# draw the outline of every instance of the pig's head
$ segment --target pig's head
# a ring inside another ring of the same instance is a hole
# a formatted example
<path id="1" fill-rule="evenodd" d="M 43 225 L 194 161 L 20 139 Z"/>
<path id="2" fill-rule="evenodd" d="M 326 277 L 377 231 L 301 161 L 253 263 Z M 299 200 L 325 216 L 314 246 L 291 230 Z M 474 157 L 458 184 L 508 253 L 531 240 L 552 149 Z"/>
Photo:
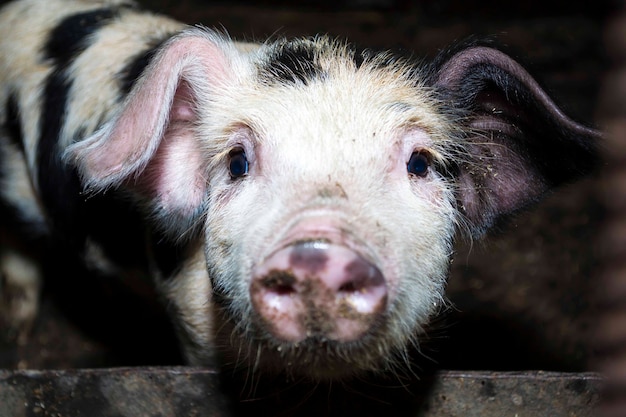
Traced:
<path id="1" fill-rule="evenodd" d="M 589 171 L 595 160 L 593 137 L 598 134 L 567 119 L 521 66 L 499 51 L 476 45 L 448 53 L 426 68 L 392 55 L 361 52 L 324 38 L 267 44 L 252 50 L 237 46 L 207 31 L 193 29 L 167 42 L 130 93 L 122 109 L 93 136 L 72 146 L 69 151 L 87 187 L 96 191 L 114 187 L 132 191 L 150 210 L 154 223 L 173 239 L 203 234 L 204 259 L 193 258 L 167 286 L 166 295 L 175 306 L 187 354 L 192 363 L 203 364 L 215 345 L 234 362 L 322 378 L 346 375 L 365 370 L 385 369 L 403 355 L 408 345 L 419 343 L 419 334 L 444 302 L 443 293 L 457 227 L 479 236 L 499 219 L 534 201 L 549 188 Z"/>

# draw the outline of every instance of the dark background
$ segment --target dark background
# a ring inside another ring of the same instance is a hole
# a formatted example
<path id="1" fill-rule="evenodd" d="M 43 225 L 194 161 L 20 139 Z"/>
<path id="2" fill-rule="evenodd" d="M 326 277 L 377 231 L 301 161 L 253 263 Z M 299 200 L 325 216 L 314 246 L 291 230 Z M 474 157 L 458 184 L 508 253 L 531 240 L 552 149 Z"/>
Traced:
<path id="1" fill-rule="evenodd" d="M 597 196 L 602 180 L 598 175 L 556 191 L 539 205 L 515 218 L 499 231 L 479 242 L 459 242 L 447 293 L 455 306 L 435 322 L 422 348 L 435 367 L 453 369 L 522 370 L 531 369 L 578 371 L 588 369 L 594 360 L 595 297 L 601 252 L 597 244 L 604 215 Z M 258 40 L 273 37 L 328 33 L 371 48 L 400 48 L 428 58 L 450 43 L 475 35 L 494 37 L 515 56 L 521 58 L 562 107 L 577 120 L 592 124 L 597 119 L 596 104 L 605 70 L 602 31 L 611 9 L 609 2 L 569 1 L 465 1 L 459 0 L 423 2 L 401 0 L 287 1 L 244 1 L 214 2 L 185 0 L 147 0 L 140 3 L 153 10 L 165 13 L 187 22 L 225 28 L 235 39 Z M 0 368 L 49 368 L 173 364 L 179 361 L 166 322 L 152 315 L 153 309 L 112 288 L 103 293 L 83 280 L 46 289 L 42 315 L 27 345 L 0 344 Z"/>

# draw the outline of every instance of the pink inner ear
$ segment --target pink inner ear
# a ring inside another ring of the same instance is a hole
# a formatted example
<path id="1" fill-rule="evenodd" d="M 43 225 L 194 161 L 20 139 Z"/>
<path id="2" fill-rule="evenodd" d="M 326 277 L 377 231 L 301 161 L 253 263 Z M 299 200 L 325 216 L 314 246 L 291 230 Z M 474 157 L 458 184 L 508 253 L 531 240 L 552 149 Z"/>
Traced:
<path id="1" fill-rule="evenodd" d="M 180 214 L 191 215 L 203 199 L 206 186 L 203 169 L 205 162 L 202 156 L 201 149 L 192 126 L 188 123 L 174 123 L 168 130 L 161 145 L 138 181 L 142 188 L 150 195 L 155 197 L 163 208 L 175 208 Z"/>
<path id="2" fill-rule="evenodd" d="M 495 141 L 491 143 L 483 143 L 470 147 L 469 150 L 472 154 L 484 156 L 476 159 L 474 166 L 464 167 L 459 178 L 459 188 L 461 203 L 468 219 L 473 223 L 476 228 L 477 235 L 492 225 L 493 221 L 502 216 L 510 214 L 534 201 L 546 190 L 547 186 L 537 171 L 520 155 L 505 146 L 503 142 Z"/>
<path id="3" fill-rule="evenodd" d="M 169 119 L 170 123 L 181 121 L 191 122 L 197 119 L 196 111 L 194 110 L 195 102 L 191 89 L 187 81 L 183 79 L 180 82 L 177 88 L 172 105 Z"/>
<path id="4" fill-rule="evenodd" d="M 197 102 L 187 80 L 181 79 L 178 85 L 173 99 L 169 117 L 169 124 L 158 149 L 156 153 L 148 165 L 145 182 L 149 190 L 153 190 L 163 207 L 176 207 L 182 214 L 191 215 L 199 203 L 204 198 L 205 182 L 203 169 L 205 161 L 202 156 L 202 150 L 195 131 L 199 115 L 195 107 Z"/>

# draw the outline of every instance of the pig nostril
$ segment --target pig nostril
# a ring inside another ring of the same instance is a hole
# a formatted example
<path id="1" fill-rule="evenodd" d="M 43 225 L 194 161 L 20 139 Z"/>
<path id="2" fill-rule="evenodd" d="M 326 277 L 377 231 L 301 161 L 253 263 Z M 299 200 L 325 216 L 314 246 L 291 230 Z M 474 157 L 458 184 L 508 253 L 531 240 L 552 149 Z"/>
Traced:
<path id="1" fill-rule="evenodd" d="M 360 287 L 356 287 L 358 286 L 353 282 L 349 282 L 340 286 L 338 290 L 341 293 L 352 293 L 360 290 Z"/>
<path id="2" fill-rule="evenodd" d="M 290 295 L 296 292 L 295 288 L 293 286 L 285 285 L 278 285 L 273 287 L 272 286 L 271 290 L 278 295 L 284 296 L 289 295 Z"/>
<path id="3" fill-rule="evenodd" d="M 359 291 L 367 287 L 373 287 L 385 284 L 384 283 L 384 277 L 379 269 L 374 265 L 360 258 L 349 263 L 345 268 L 345 272 L 348 277 L 352 278 L 342 285 L 340 289 L 341 291 L 346 286 L 346 291 Z"/>
<path id="4" fill-rule="evenodd" d="M 295 284 L 298 281 L 290 271 L 276 270 L 271 270 L 262 281 L 263 287 L 272 292 L 278 295 L 289 295 L 296 292 Z"/>

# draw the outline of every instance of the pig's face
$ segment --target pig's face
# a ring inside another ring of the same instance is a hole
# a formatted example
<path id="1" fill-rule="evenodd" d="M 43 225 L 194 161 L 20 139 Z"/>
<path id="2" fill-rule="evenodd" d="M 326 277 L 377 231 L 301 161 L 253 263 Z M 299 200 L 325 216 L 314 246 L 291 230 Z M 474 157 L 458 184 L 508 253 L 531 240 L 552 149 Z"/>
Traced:
<path id="1" fill-rule="evenodd" d="M 414 338 L 442 302 L 443 283 L 447 273 L 456 213 L 450 183 L 435 167 L 445 162 L 446 123 L 434 111 L 426 97 L 399 74 L 354 67 L 330 69 L 325 79 L 297 85 L 272 85 L 251 91 L 240 88 L 242 98 L 230 113 L 236 115 L 224 130 L 225 146 L 209 177 L 210 209 L 206 224 L 206 253 L 208 269 L 221 305 L 236 323 L 232 339 L 253 338 L 260 346 L 244 344 L 242 355 L 269 357 L 318 374 L 344 373 L 371 368 L 407 345 L 407 339 Z M 257 94 L 257 100 L 243 99 Z"/>
<path id="2" fill-rule="evenodd" d="M 500 219 L 539 198 L 547 190 L 592 169 L 597 161 L 594 140 L 599 134 L 566 118 L 522 67 L 500 51 L 475 45 L 446 55 L 425 67 L 385 54 L 363 53 L 324 38 L 267 44 L 257 49 L 235 44 L 211 32 L 193 28 L 165 43 L 113 117 L 92 136 L 69 147 L 67 154 L 80 173 L 85 187 L 95 192 L 115 186 L 132 195 L 151 214 L 150 221 L 173 241 L 204 235 L 174 278 L 162 287 L 173 311 L 188 360 L 197 366 L 211 362 L 215 348 L 224 353 L 226 362 L 321 378 L 388 368 L 412 344 L 441 303 L 455 226 L 460 223 L 476 237 Z"/>

